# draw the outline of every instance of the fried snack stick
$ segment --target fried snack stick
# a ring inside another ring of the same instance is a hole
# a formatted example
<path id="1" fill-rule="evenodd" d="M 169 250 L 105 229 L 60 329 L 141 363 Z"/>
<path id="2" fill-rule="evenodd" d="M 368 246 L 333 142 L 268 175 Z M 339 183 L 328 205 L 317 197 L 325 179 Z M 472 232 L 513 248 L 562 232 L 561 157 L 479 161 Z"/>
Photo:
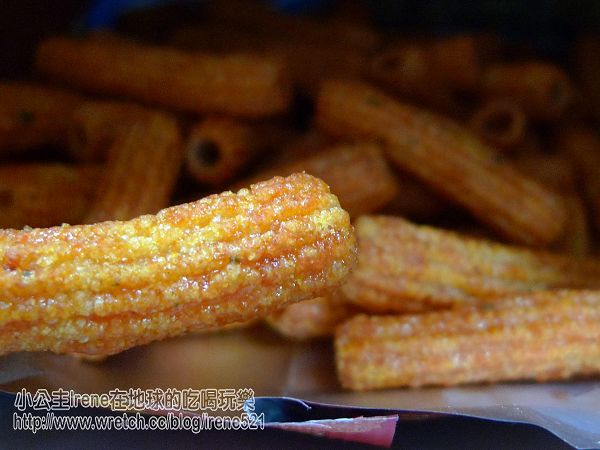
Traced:
<path id="1" fill-rule="evenodd" d="M 49 350 L 54 352 L 110 355 L 134 346 L 204 328 L 212 328 L 265 316 L 291 303 L 329 294 L 348 274 L 355 260 L 355 243 L 348 215 L 322 181 L 305 174 L 296 174 L 286 178 L 274 178 L 234 193 L 228 192 L 163 210 L 156 215 L 148 215 L 127 221 L 20 231 L 0 230 L 0 252 L 4 269 L 0 274 L 0 295 L 5 305 L 0 312 L 0 353 Z"/>
<path id="2" fill-rule="evenodd" d="M 134 123 L 148 120 L 152 116 L 152 111 L 132 103 L 104 101 L 88 101 L 82 103 L 75 111 L 72 116 L 72 120 L 68 128 L 67 138 L 68 150 L 75 159 L 82 162 L 105 162 L 108 156 L 109 150 L 117 136 L 127 130 Z"/>
<path id="3" fill-rule="evenodd" d="M 329 296 L 317 298 L 293 304 L 269 316 L 266 320 L 267 324 L 284 337 L 295 340 L 306 340 L 333 336 L 337 326 L 344 322 L 357 313 L 357 309 L 339 297 L 341 293 L 337 292 Z"/>
<path id="4" fill-rule="evenodd" d="M 359 391 L 394 387 L 436 385 L 447 386 L 466 383 L 491 382 L 527 379 L 542 381 L 566 379 L 576 375 L 590 375 L 600 373 L 600 294 L 596 291 L 547 291 L 499 299 L 481 309 L 471 307 L 445 312 L 431 312 L 426 314 L 381 317 L 357 316 L 337 329 L 335 342 L 337 371 L 342 385 L 346 388 Z"/>
<path id="5" fill-rule="evenodd" d="M 290 95 L 282 67 L 278 62 L 263 57 L 247 55 L 213 56 L 205 54 L 190 53 L 164 47 L 152 47 L 111 39 L 98 39 L 76 40 L 65 38 L 52 38 L 42 42 L 38 49 L 36 63 L 39 70 L 57 79 L 93 92 L 126 96 L 135 99 L 177 109 L 201 113 L 214 112 L 253 117 L 265 116 L 283 112 L 289 105 Z"/>
<path id="6" fill-rule="evenodd" d="M 304 171 L 323 180 L 329 185 L 331 190 L 339 199 L 341 205 L 353 217 L 370 212 L 376 211 L 393 199 L 397 192 L 397 183 L 384 158 L 381 149 L 375 143 L 364 142 L 352 144 L 340 144 L 323 150 L 309 157 L 271 168 L 254 176 L 250 182 L 271 177 L 277 175 L 284 176 L 297 172 Z"/>
<path id="7" fill-rule="evenodd" d="M 530 245 L 546 245 L 557 239 L 562 232 L 566 218 L 566 212 L 561 198 L 532 180 L 524 176 L 499 159 L 497 153 L 477 139 L 472 133 L 450 120 L 405 104 L 399 103 L 367 85 L 355 82 L 331 81 L 323 86 L 317 102 L 317 123 L 324 129 L 336 136 L 377 139 L 383 143 L 388 156 L 398 167 L 414 175 L 430 187 L 468 210 L 472 215 L 513 241 Z"/>
<path id="8" fill-rule="evenodd" d="M 98 185 L 95 198 L 85 219 L 85 223 L 93 223 L 108 220 L 128 220 L 143 214 L 155 213 L 167 206 L 183 160 L 183 153 L 179 128 L 175 119 L 165 113 L 148 111 L 149 117 L 145 120 L 130 124 L 128 129 L 117 135 L 109 150 L 109 157 Z"/>
<path id="9" fill-rule="evenodd" d="M 176 31 L 171 39 L 172 45 L 189 50 L 222 53 L 241 52 L 253 52 L 283 61 L 286 67 L 290 80 L 304 91 L 315 95 L 321 82 L 327 78 L 338 77 L 358 78 L 362 76 L 363 68 L 367 60 L 367 51 L 353 47 L 349 47 L 342 42 L 321 43 L 317 46 L 313 43 L 300 41 L 296 42 L 283 41 L 274 36 L 263 35 L 254 32 L 240 30 L 236 28 L 225 28 L 219 23 L 218 27 L 204 27 L 184 28 Z"/>
<path id="10" fill-rule="evenodd" d="M 62 223 L 79 223 L 83 218 L 94 195 L 97 180 L 100 174 L 100 167 L 88 165 L 73 166 L 61 164 L 11 164 L 0 166 L 0 227 L 4 228 L 43 227 L 58 225 Z"/>
<path id="11" fill-rule="evenodd" d="M 250 125 L 230 118 L 210 117 L 205 119 L 192 128 L 187 137 L 185 162 L 188 172 L 197 182 L 214 186 L 219 186 L 233 179 L 250 161 L 261 147 L 261 140 L 258 132 Z"/>
<path id="12" fill-rule="evenodd" d="M 592 247 L 592 238 L 587 209 L 578 188 L 576 167 L 573 161 L 563 153 L 546 154 L 538 151 L 531 151 L 524 153 L 518 154 L 511 160 L 519 170 L 555 190 L 563 196 L 565 206 L 567 210 L 567 219 L 563 236 L 552 246 L 554 250 L 576 256 L 583 256 L 589 254 Z"/>
<path id="13" fill-rule="evenodd" d="M 565 155 L 573 161 L 582 180 L 584 194 L 588 205 L 591 209 L 592 219 L 596 228 L 600 231 L 600 138 L 596 132 L 590 128 L 584 126 L 574 125 L 561 126 L 556 137 L 555 147 L 559 154 Z"/>
<path id="14" fill-rule="evenodd" d="M 578 177 L 576 164 L 569 156 L 563 153 L 545 153 L 540 150 L 532 149 L 527 149 L 526 151 L 509 156 L 511 163 L 520 171 L 559 192 L 572 192 L 577 190 L 578 184 Z"/>
<path id="15" fill-rule="evenodd" d="M 73 112 L 81 100 L 75 95 L 58 89 L 16 82 L 0 82 L 0 153 L 7 153 L 24 150 L 43 145 L 62 143 Z"/>
<path id="16" fill-rule="evenodd" d="M 507 63 L 490 65 L 485 71 L 482 77 L 481 88 L 484 95 L 497 98 L 502 97 L 510 99 L 521 105 L 527 114 L 534 119 L 551 120 L 559 118 L 574 99 L 574 89 L 566 73 L 558 67 L 552 64 L 540 62 L 525 62 L 523 63 Z"/>
<path id="17" fill-rule="evenodd" d="M 400 41 L 377 53 L 371 59 L 367 72 L 371 79 L 384 85 L 399 94 L 450 113 L 462 113 L 462 107 L 458 101 L 457 92 L 476 92 L 481 78 L 484 53 L 489 55 L 494 52 L 493 40 L 487 36 L 467 35 L 458 35 L 429 41 Z"/>
<path id="18" fill-rule="evenodd" d="M 380 216 L 363 216 L 355 222 L 359 251 L 358 266 L 341 290 L 351 302 L 366 310 L 378 313 L 393 312 L 415 312 L 437 309 L 454 308 L 471 304 L 478 305 L 485 304 L 490 298 L 539 290 L 559 288 L 600 288 L 600 262 L 590 259 L 582 259 L 489 242 L 426 226 L 418 226 L 399 218 Z"/>
<path id="19" fill-rule="evenodd" d="M 519 105 L 512 101 L 504 99 L 488 101 L 475 110 L 469 120 L 469 125 L 472 130 L 486 142 L 498 149 L 513 149 L 523 144 L 526 138 L 528 125 L 526 116 L 523 110 Z"/>

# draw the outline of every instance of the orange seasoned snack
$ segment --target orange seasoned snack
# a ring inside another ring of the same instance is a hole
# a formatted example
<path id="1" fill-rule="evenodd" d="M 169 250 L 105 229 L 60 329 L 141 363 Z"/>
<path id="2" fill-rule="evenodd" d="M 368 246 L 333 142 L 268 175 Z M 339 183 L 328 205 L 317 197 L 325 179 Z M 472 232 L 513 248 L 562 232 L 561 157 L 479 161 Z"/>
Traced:
<path id="1" fill-rule="evenodd" d="M 495 300 L 481 308 L 463 308 L 458 310 L 411 315 L 376 317 L 357 316 L 340 327 L 335 335 L 336 361 L 339 378 L 344 387 L 359 391 L 394 387 L 436 385 L 446 386 L 466 383 L 493 382 L 526 379 L 541 381 L 566 379 L 576 375 L 594 375 L 600 373 L 600 293 L 596 291 L 547 291 Z"/>
<path id="2" fill-rule="evenodd" d="M 78 96 L 59 89 L 19 82 L 0 82 L 0 153 L 11 153 L 24 150 L 43 145 L 63 143 L 73 112 L 77 107 L 81 100 Z"/>
<path id="3" fill-rule="evenodd" d="M 370 212 L 376 211 L 391 201 L 398 191 L 396 181 L 384 158 L 381 150 L 377 144 L 366 142 L 351 144 L 340 144 L 318 151 L 314 155 L 271 168 L 254 176 L 252 180 L 264 179 L 277 175 L 286 176 L 296 172 L 303 171 L 322 179 L 329 185 L 331 190 L 339 199 L 341 205 L 354 217 Z"/>
<path id="4" fill-rule="evenodd" d="M 239 29 L 234 27 L 228 28 L 219 23 L 217 27 L 204 26 L 183 28 L 176 31 L 170 40 L 173 45 L 185 49 L 220 53 L 243 52 L 256 52 L 283 61 L 286 66 L 290 80 L 305 92 L 316 93 L 321 82 L 325 79 L 333 77 L 361 77 L 367 57 L 367 50 L 347 45 L 347 43 L 339 41 L 315 44 L 301 39 L 295 39 L 291 41 L 283 41 L 276 36 L 263 34 Z"/>
<path id="5" fill-rule="evenodd" d="M 467 130 L 451 120 L 394 100 L 376 89 L 359 82 L 331 81 L 323 86 L 317 102 L 317 122 L 325 130 L 338 136 L 377 139 L 383 143 L 388 156 L 395 164 L 419 178 L 430 187 L 462 206 L 478 219 L 514 242 L 531 245 L 546 245 L 557 239 L 563 230 L 566 219 L 566 211 L 561 197 L 520 173 L 499 158 L 493 149 L 485 145 Z"/>
<path id="6" fill-rule="evenodd" d="M 183 152 L 179 128 L 175 118 L 165 113 L 147 110 L 142 120 L 134 121 L 118 132 L 108 151 L 109 156 L 97 189 L 95 198 L 85 219 L 86 224 L 108 220 L 128 220 L 143 214 L 155 213 L 168 205 L 183 159 Z"/>
<path id="7" fill-rule="evenodd" d="M 0 294 L 5 304 L 0 313 L 0 349 L 2 353 L 43 350 L 106 355 L 116 353 L 134 346 L 204 328 L 211 328 L 267 315 L 291 303 L 326 295 L 340 284 L 349 272 L 355 260 L 355 244 L 349 217 L 322 181 L 305 174 L 296 174 L 286 178 L 274 178 L 235 193 L 227 192 L 128 221 L 19 231 L 3 229 L 0 233 L 0 253 L 4 270 L 0 273 Z"/>
<path id="8" fill-rule="evenodd" d="M 486 142 L 498 149 L 512 149 L 523 144 L 526 138 L 527 132 L 527 118 L 524 111 L 518 104 L 513 101 L 504 99 L 498 100 L 491 100 L 485 103 L 479 108 L 475 110 L 469 121 L 469 125 L 472 130 Z"/>
<path id="9" fill-rule="evenodd" d="M 574 89 L 566 73 L 560 68 L 553 64 L 535 61 L 527 62 L 505 63 L 490 65 L 485 71 L 482 77 L 481 86 L 484 95 L 497 98 L 499 97 L 511 99 L 521 105 L 528 115 L 535 119 L 541 119 L 550 120 L 560 118 L 573 101 L 574 97 Z"/>
<path id="10" fill-rule="evenodd" d="M 13 164 L 0 166 L 0 227 L 4 228 L 43 227 L 55 226 L 64 223 L 76 224 L 81 222 L 93 197 L 101 168 L 94 165 L 80 165 L 76 166 L 56 163 L 48 164 Z"/>
<path id="11" fill-rule="evenodd" d="M 84 101 L 75 111 L 72 116 L 72 120 L 68 128 L 67 139 L 69 153 L 78 161 L 85 162 L 106 162 L 110 148 L 117 136 L 127 130 L 134 123 L 148 120 L 152 116 L 153 111 L 130 102 L 108 101 Z"/>
<path id="12" fill-rule="evenodd" d="M 501 296 L 555 288 L 600 288 L 600 262 L 590 259 L 580 259 L 474 239 L 427 226 L 418 226 L 399 218 L 380 216 L 362 216 L 355 223 L 359 250 L 358 266 L 342 289 L 348 299 L 362 308 L 374 312 L 413 312 L 452 308 L 473 304 L 485 304 L 489 299 Z"/>
<path id="13" fill-rule="evenodd" d="M 202 121 L 192 128 L 187 137 L 185 156 L 186 167 L 191 176 L 198 182 L 214 186 L 219 186 L 233 179 L 250 161 L 255 155 L 261 145 L 258 134 L 251 125 L 230 118 L 210 117 Z"/>
<path id="14" fill-rule="evenodd" d="M 280 113 L 286 110 L 291 100 L 290 92 L 282 65 L 277 61 L 263 57 L 244 54 L 221 56 L 187 52 L 165 47 L 152 47 L 114 39 L 91 38 L 82 40 L 58 37 L 45 40 L 38 48 L 36 63 L 39 70 L 48 75 L 92 92 L 124 96 L 142 101 L 182 110 L 201 113 L 213 112 L 252 117 L 259 117 Z"/>
<path id="15" fill-rule="evenodd" d="M 571 157 L 563 153 L 544 154 L 541 150 L 531 149 L 526 149 L 521 153 L 512 155 L 510 161 L 518 170 L 542 183 L 558 192 L 562 192 L 571 193 L 576 191 L 578 182 L 577 165 Z"/>
<path id="16" fill-rule="evenodd" d="M 358 309 L 346 302 L 338 291 L 329 296 L 317 298 L 293 304 L 269 316 L 266 320 L 268 324 L 284 337 L 295 340 L 303 340 L 327 337 L 333 336 L 336 327 L 357 313 Z"/>

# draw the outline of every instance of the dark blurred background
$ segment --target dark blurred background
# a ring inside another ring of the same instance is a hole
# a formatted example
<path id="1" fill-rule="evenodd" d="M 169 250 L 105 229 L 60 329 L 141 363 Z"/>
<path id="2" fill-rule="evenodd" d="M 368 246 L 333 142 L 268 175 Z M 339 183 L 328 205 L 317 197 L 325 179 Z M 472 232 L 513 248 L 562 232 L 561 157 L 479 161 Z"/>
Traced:
<path id="1" fill-rule="evenodd" d="M 380 29 L 404 32 L 421 32 L 440 35 L 464 31 L 495 31 L 510 43 L 528 45 L 536 52 L 555 59 L 564 59 L 575 36 L 582 32 L 600 29 L 600 2 L 593 0 L 566 1 L 562 0 L 482 0 L 477 2 L 460 0 L 367 0 L 363 1 L 303 0 L 254 0 L 258 3 L 269 3 L 273 8 L 287 13 L 325 16 L 332 11 L 360 6 Z M 202 7 L 210 0 L 56 0 L 51 2 L 31 0 L 3 0 L 0 4 L 0 75 L 4 78 L 28 77 L 32 53 L 36 43 L 44 36 L 65 32 L 80 33 L 93 28 L 113 28 L 133 34 L 142 34 L 157 39 L 168 34 L 175 27 L 202 20 Z"/>

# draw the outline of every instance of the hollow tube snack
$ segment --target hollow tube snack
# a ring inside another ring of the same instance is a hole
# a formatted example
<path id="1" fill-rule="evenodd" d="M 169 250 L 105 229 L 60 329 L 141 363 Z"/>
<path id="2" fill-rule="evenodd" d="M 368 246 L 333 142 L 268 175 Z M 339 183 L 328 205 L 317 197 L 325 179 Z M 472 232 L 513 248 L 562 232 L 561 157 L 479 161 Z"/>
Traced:
<path id="1" fill-rule="evenodd" d="M 109 158 L 104 168 L 103 175 L 99 181 L 95 198 L 85 219 L 85 224 L 109 220 L 128 220 L 143 214 L 155 213 L 167 206 L 178 176 L 180 167 L 183 161 L 183 152 L 179 128 L 175 119 L 166 113 L 148 111 L 146 120 L 134 122 L 125 130 L 117 135 L 109 150 Z"/>
<path id="2" fill-rule="evenodd" d="M 561 153 L 546 154 L 539 151 L 531 150 L 517 155 L 510 159 L 516 167 L 524 173 L 536 179 L 545 185 L 552 188 L 564 198 L 564 203 L 567 210 L 567 219 L 562 237 L 551 246 L 552 250 L 576 256 L 584 256 L 590 253 L 592 246 L 593 239 L 590 227 L 588 210 L 579 191 L 578 176 L 575 163 L 568 155 Z"/>
<path id="3" fill-rule="evenodd" d="M 21 151 L 47 144 L 58 144 L 63 142 L 71 116 L 81 100 L 77 95 L 59 89 L 18 82 L 0 82 L 0 153 Z"/>
<path id="4" fill-rule="evenodd" d="M 560 118 L 574 99 L 574 89 L 568 77 L 562 69 L 552 64 L 534 61 L 532 62 L 523 62 L 495 64 L 487 67 L 482 76 L 481 88 L 484 95 L 494 97 L 503 97 L 511 99 L 521 105 L 528 115 L 535 119 L 541 119 L 550 120 Z"/>
<path id="5" fill-rule="evenodd" d="M 344 322 L 357 313 L 358 309 L 344 300 L 338 291 L 329 296 L 316 298 L 293 304 L 269 316 L 266 320 L 267 324 L 284 337 L 295 340 L 306 340 L 333 336 L 337 326 Z"/>
<path id="6" fill-rule="evenodd" d="M 282 65 L 276 61 L 259 56 L 241 55 L 218 56 L 196 53 L 191 53 L 165 47 L 153 47 L 112 39 L 93 39 L 79 40 L 57 37 L 43 41 L 37 51 L 36 62 L 38 69 L 46 74 L 70 84 L 97 93 L 120 95 L 177 109 L 201 113 L 213 112 L 255 117 L 281 113 L 288 107 L 291 97 Z"/>
<path id="7" fill-rule="evenodd" d="M 583 190 L 587 203 L 591 210 L 592 220 L 597 230 L 600 230 L 600 178 L 598 175 L 600 172 L 600 138 L 594 130 L 588 127 L 580 125 L 565 125 L 560 128 L 556 138 L 555 147 L 559 154 L 568 156 L 574 163 L 583 185 Z"/>
<path id="8" fill-rule="evenodd" d="M 68 128 L 67 139 L 67 146 L 70 153 L 76 160 L 83 162 L 103 162 L 107 160 L 109 151 L 117 136 L 127 130 L 134 123 L 148 120 L 152 116 L 153 111 L 133 103 L 114 101 L 85 101 L 73 113 L 71 122 Z"/>
<path id="9" fill-rule="evenodd" d="M 426 226 L 414 225 L 400 218 L 381 216 L 362 216 L 355 223 L 359 252 L 358 266 L 342 288 L 343 294 L 352 302 L 366 310 L 378 313 L 395 312 L 415 312 L 437 309 L 457 308 L 466 305 L 485 304 L 488 299 L 511 294 L 526 293 L 537 290 L 564 288 L 600 288 L 600 262 L 592 259 L 575 258 L 567 256 L 500 244 L 471 238 L 455 233 Z"/>
<path id="10" fill-rule="evenodd" d="M 448 386 L 457 384 L 532 379 L 539 381 L 562 380 L 577 375 L 591 375 L 600 373 L 600 293 L 596 291 L 545 291 L 500 299 L 490 303 L 484 308 L 462 308 L 458 310 L 411 315 L 372 317 L 363 315 L 357 316 L 338 328 L 335 341 L 337 370 L 342 386 L 358 391 L 394 387 L 436 385 Z"/>
<path id="11" fill-rule="evenodd" d="M 19 231 L 0 230 L 0 251 L 3 269 L 0 273 L 0 295 L 5 306 L 0 311 L 0 352 L 49 350 L 54 352 L 110 355 L 134 346 L 204 328 L 213 328 L 264 316 L 294 302 L 327 295 L 342 282 L 355 262 L 355 242 L 348 215 L 322 181 L 305 174 L 295 174 L 287 178 L 278 177 L 252 186 L 237 193 L 226 192 L 128 221 Z"/>
<path id="12" fill-rule="evenodd" d="M 28 164 L 10 164 L 0 166 L 0 228 L 44 227 L 54 226 L 63 223 L 77 224 L 82 220 L 94 195 L 101 168 L 95 165 L 70 165 L 54 163 L 50 164 L 32 163 Z"/>
<path id="13" fill-rule="evenodd" d="M 258 134 L 251 125 L 230 118 L 210 117 L 205 119 L 192 128 L 188 134 L 185 152 L 186 167 L 189 173 L 197 182 L 215 186 L 221 185 L 233 179 L 250 161 L 254 157 L 261 145 Z"/>
<path id="14" fill-rule="evenodd" d="M 265 179 L 277 175 L 286 176 L 296 172 L 303 171 L 322 179 L 330 186 L 331 192 L 337 196 L 343 208 L 347 210 L 353 218 L 362 214 L 375 211 L 386 205 L 398 192 L 395 177 L 388 166 L 378 145 L 370 142 L 361 142 L 352 144 L 339 144 L 322 150 L 309 157 L 271 168 L 254 176 L 251 180 Z"/>
<path id="15" fill-rule="evenodd" d="M 498 100 L 490 100 L 474 111 L 469 121 L 469 125 L 472 130 L 485 141 L 497 149 L 512 149 L 522 144 L 526 138 L 527 132 L 527 118 L 523 110 L 519 105 L 512 101 L 504 99 Z"/>
<path id="16" fill-rule="evenodd" d="M 336 136 L 377 139 L 384 144 L 387 155 L 398 167 L 414 175 L 433 189 L 462 206 L 481 221 L 515 242 L 531 245 L 546 245 L 557 239 L 563 230 L 566 219 L 565 208 L 559 196 L 518 172 L 508 164 L 500 159 L 495 151 L 484 144 L 467 130 L 449 119 L 396 101 L 368 85 L 356 82 L 330 81 L 323 86 L 317 101 L 317 124 Z"/>

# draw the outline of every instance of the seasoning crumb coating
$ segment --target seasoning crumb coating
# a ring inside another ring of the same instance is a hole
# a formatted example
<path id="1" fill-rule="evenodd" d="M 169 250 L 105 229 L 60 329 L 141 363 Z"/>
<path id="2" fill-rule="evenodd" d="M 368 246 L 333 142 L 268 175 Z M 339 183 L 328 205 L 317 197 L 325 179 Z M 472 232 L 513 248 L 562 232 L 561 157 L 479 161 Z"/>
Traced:
<path id="1" fill-rule="evenodd" d="M 547 291 L 501 299 L 488 303 L 484 309 L 470 307 L 452 311 L 396 316 L 357 316 L 338 328 L 335 341 L 337 370 L 342 386 L 358 391 L 396 387 L 435 385 L 447 386 L 466 383 L 493 382 L 526 379 L 541 381 L 566 379 L 576 375 L 590 375 L 600 373 L 600 291 Z"/>
<path id="2" fill-rule="evenodd" d="M 342 289 L 347 298 L 360 307 L 375 313 L 398 312 L 414 312 L 461 307 L 467 305 L 486 304 L 489 299 L 513 294 L 550 289 L 600 289 L 600 263 L 594 259 L 579 258 L 475 239 L 462 235 L 428 226 L 418 226 L 400 218 L 381 216 L 362 216 L 355 223 L 359 252 L 358 265 Z"/>
<path id="3" fill-rule="evenodd" d="M 104 222 L 91 225 L 65 226 L 44 229 L 0 230 L 0 257 L 2 261 L 0 276 L 0 353 L 49 350 L 53 352 L 110 355 L 134 346 L 204 328 L 212 328 L 265 316 L 291 303 L 326 295 L 343 281 L 355 263 L 355 242 L 349 218 L 325 183 L 307 174 L 295 174 L 286 178 L 277 177 L 234 193 L 228 192 L 162 210 L 157 215 L 147 215 L 125 222 Z"/>

